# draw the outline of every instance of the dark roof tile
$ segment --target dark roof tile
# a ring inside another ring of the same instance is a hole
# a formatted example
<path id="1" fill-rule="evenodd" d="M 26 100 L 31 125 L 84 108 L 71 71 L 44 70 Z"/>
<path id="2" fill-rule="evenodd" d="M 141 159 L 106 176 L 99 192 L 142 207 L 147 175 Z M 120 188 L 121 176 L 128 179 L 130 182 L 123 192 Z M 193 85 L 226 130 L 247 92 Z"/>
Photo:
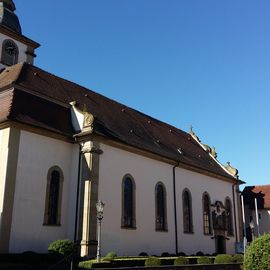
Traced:
<path id="1" fill-rule="evenodd" d="M 72 132 L 70 117 L 68 111 L 68 106 L 71 101 L 75 101 L 82 111 L 86 106 L 87 111 L 95 116 L 94 132 L 125 144 L 151 152 L 166 158 L 192 166 L 232 179 L 235 179 L 230 175 L 216 162 L 212 158 L 189 134 L 183 131 L 110 99 L 76 84 L 53 75 L 38 68 L 25 63 L 16 65 L 5 70 L 0 75 L 0 91 L 10 86 L 20 89 L 22 88 L 29 93 L 20 94 L 16 92 L 16 100 L 21 98 L 21 102 L 14 103 L 12 114 L 13 119 L 64 133 L 69 134 Z M 61 103 L 66 106 L 61 106 L 47 100 L 36 97 L 33 94 L 45 97 L 57 103 Z M 183 150 L 181 155 L 178 150 L 180 147 Z"/>

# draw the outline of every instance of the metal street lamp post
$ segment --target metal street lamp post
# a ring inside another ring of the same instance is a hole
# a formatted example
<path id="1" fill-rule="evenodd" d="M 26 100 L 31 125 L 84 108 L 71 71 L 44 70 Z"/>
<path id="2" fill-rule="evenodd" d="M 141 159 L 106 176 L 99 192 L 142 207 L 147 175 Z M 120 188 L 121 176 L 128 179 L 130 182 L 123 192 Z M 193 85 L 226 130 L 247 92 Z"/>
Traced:
<path id="1" fill-rule="evenodd" d="M 97 254 L 96 258 L 97 262 L 100 262 L 100 254 L 101 246 L 100 242 L 101 238 L 101 224 L 103 217 L 103 212 L 105 204 L 100 200 L 96 203 L 97 218 L 98 226 L 98 239 Z"/>
<path id="2" fill-rule="evenodd" d="M 251 240 L 253 241 L 254 239 L 254 230 L 255 226 L 253 220 L 251 220 L 249 224 L 251 232 L 251 238 L 252 236 Z"/>

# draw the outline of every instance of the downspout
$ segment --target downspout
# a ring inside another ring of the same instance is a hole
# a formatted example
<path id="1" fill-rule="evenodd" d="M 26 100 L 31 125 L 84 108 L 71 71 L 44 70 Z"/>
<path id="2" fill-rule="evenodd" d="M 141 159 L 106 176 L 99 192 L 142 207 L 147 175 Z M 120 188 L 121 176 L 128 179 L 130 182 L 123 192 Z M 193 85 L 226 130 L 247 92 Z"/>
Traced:
<path id="1" fill-rule="evenodd" d="M 81 171 L 81 163 L 82 147 L 80 143 L 79 146 L 79 151 L 78 168 L 77 182 L 76 199 L 76 205 L 75 218 L 74 235 L 75 236 L 73 238 L 75 245 L 78 239 L 77 238 L 78 220 L 79 204 L 80 189 Z"/>
<path id="2" fill-rule="evenodd" d="M 236 242 L 238 242 L 239 241 L 238 236 L 238 231 L 236 217 L 236 206 L 235 191 L 235 187 L 237 184 L 238 183 L 234 183 L 232 186 L 233 203 L 234 219 L 235 234 L 236 238 Z"/>
<path id="3" fill-rule="evenodd" d="M 178 238 L 177 221 L 177 213 L 176 196 L 176 177 L 175 170 L 177 166 L 178 168 L 179 164 L 178 162 L 177 164 L 173 166 L 173 190 L 174 206 L 174 214 L 175 230 L 175 252 L 177 256 L 178 252 Z"/>

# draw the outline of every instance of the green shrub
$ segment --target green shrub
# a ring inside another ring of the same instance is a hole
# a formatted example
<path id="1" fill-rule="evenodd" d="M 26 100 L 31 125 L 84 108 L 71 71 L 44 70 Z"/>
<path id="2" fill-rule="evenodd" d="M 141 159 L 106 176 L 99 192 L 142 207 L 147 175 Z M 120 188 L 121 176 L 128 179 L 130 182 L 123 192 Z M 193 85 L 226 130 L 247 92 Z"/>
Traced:
<path id="1" fill-rule="evenodd" d="M 111 262 L 114 258 L 118 257 L 117 256 L 116 252 L 112 251 L 110 252 L 108 252 L 105 257 L 104 257 L 100 260 L 103 262 Z"/>
<path id="2" fill-rule="evenodd" d="M 138 255 L 140 256 L 147 257 L 149 255 L 145 252 L 142 252 Z"/>
<path id="3" fill-rule="evenodd" d="M 84 261 L 80 262 L 78 266 L 79 266 L 79 268 L 89 269 L 94 268 L 105 268 L 112 267 L 111 263 L 109 262 L 99 262 L 99 263 L 94 259 L 95 260 Z"/>
<path id="4" fill-rule="evenodd" d="M 212 264 L 212 260 L 208 257 L 199 257 L 197 260 L 197 264 Z"/>
<path id="5" fill-rule="evenodd" d="M 196 256 L 204 256 L 204 253 L 200 251 L 199 250 L 196 254 Z"/>
<path id="6" fill-rule="evenodd" d="M 161 264 L 161 259 L 156 257 L 149 257 L 149 258 L 145 260 L 145 266 L 160 266 Z"/>
<path id="7" fill-rule="evenodd" d="M 233 257 L 233 261 L 237 263 L 243 263 L 244 261 L 244 255 L 242 254 L 235 254 Z"/>
<path id="8" fill-rule="evenodd" d="M 244 261 L 244 269 L 247 270 L 269 270 L 270 268 L 270 233 L 268 233 L 255 239 L 246 250 Z"/>
<path id="9" fill-rule="evenodd" d="M 161 260 L 161 265 L 173 265 L 174 263 L 175 258 L 171 257 L 162 257 Z"/>
<path id="10" fill-rule="evenodd" d="M 80 267 L 78 268 L 84 268 L 88 269 L 92 268 L 93 263 L 97 261 L 95 260 L 92 260 L 88 261 L 83 261 L 79 262 L 78 266 Z"/>
<path id="11" fill-rule="evenodd" d="M 75 251 L 75 247 L 74 242 L 68 239 L 63 239 L 65 240 L 57 240 L 49 244 L 48 248 L 48 252 L 52 253 L 56 253 L 60 254 L 64 256 L 68 256 L 69 255 Z"/>
<path id="12" fill-rule="evenodd" d="M 116 258 L 117 257 L 117 253 L 113 251 L 111 251 L 107 253 L 105 257 L 110 258 Z"/>
<path id="13" fill-rule="evenodd" d="M 232 263 L 233 263 L 233 257 L 231 255 L 227 254 L 218 254 L 215 258 L 214 263 L 217 264 Z"/>
<path id="14" fill-rule="evenodd" d="M 189 263 L 189 262 L 188 258 L 181 256 L 180 256 L 174 260 L 174 265 L 184 265 Z"/>

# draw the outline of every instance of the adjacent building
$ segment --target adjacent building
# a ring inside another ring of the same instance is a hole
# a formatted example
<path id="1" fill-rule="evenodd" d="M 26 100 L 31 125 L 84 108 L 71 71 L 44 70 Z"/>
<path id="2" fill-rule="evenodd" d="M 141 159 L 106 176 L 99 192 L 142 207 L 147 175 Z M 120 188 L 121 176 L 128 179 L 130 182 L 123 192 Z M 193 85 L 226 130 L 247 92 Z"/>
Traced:
<path id="1" fill-rule="evenodd" d="M 252 234 L 255 236 L 266 233 L 270 232 L 270 185 L 260 185 L 256 186 L 246 186 L 242 193 L 244 199 L 246 228 L 248 242 L 252 241 Z"/>

